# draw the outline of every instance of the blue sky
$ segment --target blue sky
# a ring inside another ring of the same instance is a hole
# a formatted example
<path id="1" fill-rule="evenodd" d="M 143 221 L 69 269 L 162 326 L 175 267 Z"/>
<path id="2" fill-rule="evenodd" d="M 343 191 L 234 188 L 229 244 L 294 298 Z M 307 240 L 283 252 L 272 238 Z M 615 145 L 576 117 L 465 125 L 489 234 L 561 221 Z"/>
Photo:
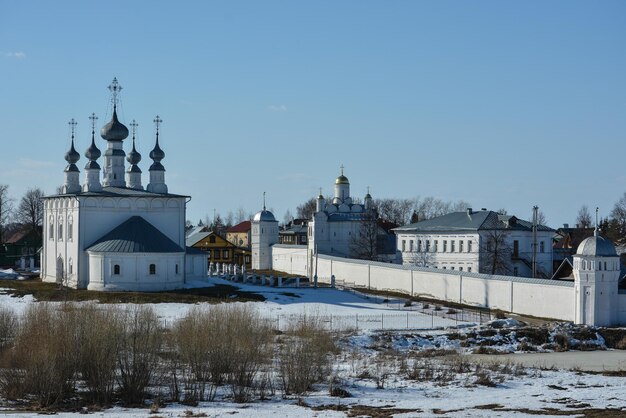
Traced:
<path id="1" fill-rule="evenodd" d="M 77 147 L 82 153 L 90 141 L 89 114 L 96 112 L 101 127 L 110 115 L 108 84 L 115 75 L 123 87 L 120 117 L 125 124 L 138 120 L 138 148 L 145 158 L 140 165 L 147 183 L 150 150 L 154 140 L 153 117 L 158 114 L 163 120 L 161 139 L 170 192 L 192 195 L 187 217 L 194 222 L 215 210 L 223 215 L 241 207 L 252 213 L 261 207 L 263 190 L 278 219 L 322 188 L 330 194 L 341 164 L 345 165 L 354 196 L 363 196 L 370 185 L 373 197 L 435 196 L 447 200 L 465 199 L 475 208 L 506 209 L 520 217 L 529 217 L 532 205 L 539 205 L 552 227 L 574 221 L 580 205 L 598 206 L 604 216 L 626 189 L 626 175 L 622 164 L 626 149 L 626 1 L 530 1 L 375 1 L 250 1 L 154 2 L 0 1 L 0 183 L 8 183 L 16 198 L 33 185 L 51 194 L 63 181 L 64 155 L 69 146 L 68 119 L 77 118 Z"/>

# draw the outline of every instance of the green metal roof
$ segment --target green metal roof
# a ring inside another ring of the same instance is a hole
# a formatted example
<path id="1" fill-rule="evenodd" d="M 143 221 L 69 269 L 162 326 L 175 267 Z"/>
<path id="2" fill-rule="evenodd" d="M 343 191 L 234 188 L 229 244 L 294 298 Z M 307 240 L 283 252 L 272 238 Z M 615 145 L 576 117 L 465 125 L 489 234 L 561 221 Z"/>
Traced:
<path id="1" fill-rule="evenodd" d="M 143 218 L 139 216 L 133 216 L 121 224 L 88 247 L 86 251 L 101 252 L 138 253 L 181 253 L 186 251 Z"/>

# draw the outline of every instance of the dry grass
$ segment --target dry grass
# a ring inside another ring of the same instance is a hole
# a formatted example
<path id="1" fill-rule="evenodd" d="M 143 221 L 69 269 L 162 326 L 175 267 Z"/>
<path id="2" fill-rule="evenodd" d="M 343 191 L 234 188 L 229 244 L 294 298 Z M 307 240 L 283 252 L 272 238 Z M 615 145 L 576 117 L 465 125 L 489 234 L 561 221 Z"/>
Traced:
<path id="1" fill-rule="evenodd" d="M 192 303 L 207 302 L 211 303 L 239 301 L 265 301 L 264 296 L 255 293 L 242 291 L 238 287 L 227 285 L 218 285 L 211 287 L 179 290 L 163 292 L 101 292 L 63 288 L 54 283 L 45 283 L 39 280 L 16 281 L 4 281 L 3 286 L 8 294 L 18 297 L 32 295 L 37 301 L 60 302 L 71 302 L 96 301 L 100 303 L 131 303 L 135 304 L 154 303 Z"/>

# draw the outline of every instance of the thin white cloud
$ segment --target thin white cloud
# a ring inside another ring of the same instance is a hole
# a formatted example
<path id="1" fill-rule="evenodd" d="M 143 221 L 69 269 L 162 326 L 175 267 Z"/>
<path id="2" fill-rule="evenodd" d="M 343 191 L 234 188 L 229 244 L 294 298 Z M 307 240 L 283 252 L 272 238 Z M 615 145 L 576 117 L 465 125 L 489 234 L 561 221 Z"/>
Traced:
<path id="1" fill-rule="evenodd" d="M 268 110 L 275 112 L 285 112 L 288 110 L 286 105 L 282 105 L 282 104 L 280 105 L 272 105 L 268 106 Z"/>
<path id="2" fill-rule="evenodd" d="M 26 58 L 26 54 L 25 53 L 21 51 L 16 51 L 18 52 L 6 52 L 5 51 L 4 56 L 10 58 L 21 59 L 19 60 Z"/>

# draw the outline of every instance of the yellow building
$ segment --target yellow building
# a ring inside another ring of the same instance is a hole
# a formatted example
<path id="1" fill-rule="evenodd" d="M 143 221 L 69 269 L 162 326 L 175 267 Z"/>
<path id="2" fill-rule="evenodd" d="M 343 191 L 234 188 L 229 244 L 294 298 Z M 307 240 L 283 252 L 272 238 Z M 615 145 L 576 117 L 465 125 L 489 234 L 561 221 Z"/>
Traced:
<path id="1" fill-rule="evenodd" d="M 236 245 L 226 239 L 221 237 L 214 232 L 199 232 L 192 235 L 187 238 L 187 246 L 202 250 L 207 253 L 207 263 L 218 263 L 235 264 L 240 265 L 245 264 L 246 268 L 251 268 L 251 253 L 249 249 L 236 246 Z"/>
<path id="2" fill-rule="evenodd" d="M 244 221 L 227 229 L 226 234 L 226 239 L 232 243 L 239 247 L 250 248 L 250 241 L 251 221 Z"/>

